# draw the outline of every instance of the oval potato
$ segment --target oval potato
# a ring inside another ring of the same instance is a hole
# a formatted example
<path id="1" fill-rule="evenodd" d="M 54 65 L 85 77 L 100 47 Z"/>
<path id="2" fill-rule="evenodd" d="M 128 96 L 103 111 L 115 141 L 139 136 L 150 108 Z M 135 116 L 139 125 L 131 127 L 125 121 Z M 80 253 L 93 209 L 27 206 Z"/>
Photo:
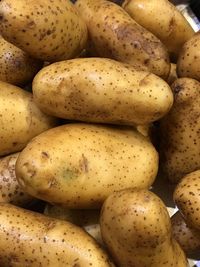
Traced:
<path id="1" fill-rule="evenodd" d="M 89 208 L 93 209 L 101 207 L 104 200 L 113 192 L 121 189 L 130 187 L 147 188 L 152 184 L 157 174 L 158 166 L 158 155 L 152 144 L 143 136 L 136 131 L 132 130 L 121 129 L 117 127 L 108 127 L 100 125 L 80 124 L 68 124 L 49 130 L 33 139 L 20 154 L 16 166 L 16 172 L 17 178 L 20 184 L 25 191 L 38 198 L 56 204 L 70 208 L 83 209 Z"/>
<path id="2" fill-rule="evenodd" d="M 107 255 L 98 245 L 95 241 L 80 228 L 68 222 L 47 217 L 41 214 L 29 211 L 7 204 L 0 203 L 0 237 L 0 265 L 5 266 L 42 267 L 40 266 L 51 267 L 71 267 L 80 266 L 89 267 L 93 266 L 98 267 L 114 267 Z"/>
<path id="3" fill-rule="evenodd" d="M 20 88 L 10 84 L 0 81 L 0 123 L 1 127 L 0 134 L 0 156 L 7 155 L 22 150 L 26 145 L 33 137 L 46 130 L 56 125 L 57 123 L 55 119 L 45 114 L 43 114 L 33 101 L 33 97 L 31 93 L 25 91 Z"/>
<path id="4" fill-rule="evenodd" d="M 3 37 L 32 56 L 44 61 L 57 61 L 72 58 L 80 54 L 86 44 L 87 38 L 87 29 L 85 24 L 78 14 L 72 3 L 68 0 L 35 0 L 27 2 L 27 0 L 14 1 L 12 0 L 2 0 L 0 3 L 0 30 Z"/>
<path id="5" fill-rule="evenodd" d="M 171 54 L 177 57 L 184 43 L 190 39 L 194 35 L 194 31 L 186 19 L 181 13 L 170 1 L 166 0 L 125 0 L 122 6 L 136 22 L 151 32 L 163 42 Z"/>
<path id="6" fill-rule="evenodd" d="M 169 85 L 164 81 L 155 75 L 145 71 L 136 70 L 134 67 L 110 59 L 100 58 L 81 58 L 55 63 L 42 69 L 35 77 L 33 83 L 33 91 L 34 99 L 41 110 L 48 114 L 66 119 L 90 122 L 122 124 L 130 125 L 139 124 L 147 124 L 164 116 L 170 109 L 173 103 L 173 96 Z"/>
<path id="7" fill-rule="evenodd" d="M 104 0 L 79 0 L 74 3 L 87 25 L 90 39 L 94 46 L 94 48 L 101 57 L 110 58 L 134 65 L 143 65 L 149 71 L 165 79 L 167 79 L 170 69 L 170 64 L 167 50 L 158 38 L 141 26 L 128 15 L 123 9 L 123 8 L 114 3 Z"/>

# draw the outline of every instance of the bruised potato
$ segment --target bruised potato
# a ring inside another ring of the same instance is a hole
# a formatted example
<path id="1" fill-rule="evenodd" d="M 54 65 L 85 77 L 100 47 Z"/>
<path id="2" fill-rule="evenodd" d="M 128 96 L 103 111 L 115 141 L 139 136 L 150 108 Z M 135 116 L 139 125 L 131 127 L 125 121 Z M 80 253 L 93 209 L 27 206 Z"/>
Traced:
<path id="1" fill-rule="evenodd" d="M 62 118 L 89 122 L 108 123 L 131 125 L 138 124 L 143 125 L 159 119 L 165 115 L 171 108 L 173 101 L 173 96 L 170 88 L 168 84 L 157 76 L 146 71 L 137 70 L 133 67 L 110 59 L 100 58 L 81 58 L 55 63 L 42 69 L 35 77 L 33 83 L 33 91 L 34 99 L 37 104 L 45 113 Z"/>
<path id="2" fill-rule="evenodd" d="M 46 130 L 56 125 L 56 120 L 48 115 L 43 114 L 33 101 L 32 94 L 20 88 L 10 84 L 0 81 L 0 123 L 1 127 L 0 134 L 0 156 L 7 155 L 22 150 L 26 145 L 33 137 Z"/>
<path id="3" fill-rule="evenodd" d="M 98 267 L 109 267 L 114 266 L 111 262 L 106 254 L 91 237 L 80 228 L 68 222 L 47 217 L 41 214 L 29 211 L 7 204 L 0 203 L 0 237 L 0 265 L 5 267 L 12 266 L 21 266 L 38 267 L 42 266 L 49 267 L 65 267 L 80 266 L 89 267 L 93 266 Z"/>
<path id="4" fill-rule="evenodd" d="M 188 78 L 180 78 L 175 81 L 171 87 L 174 94 L 174 104 L 172 108 L 168 114 L 161 120 L 160 129 L 160 135 L 161 145 L 160 143 L 161 166 L 163 170 L 166 175 L 173 183 L 177 183 L 184 175 L 193 171 L 200 169 L 200 156 L 199 158 L 200 144 L 199 132 L 200 126 L 200 84 L 198 81 Z"/>
<path id="5" fill-rule="evenodd" d="M 180 52 L 177 64 L 177 72 L 179 77 L 187 77 L 195 79 L 199 81 L 200 83 L 200 32 L 198 32 L 189 40 L 185 43 L 181 51 Z"/>
<path id="6" fill-rule="evenodd" d="M 32 80 L 35 75 L 39 70 L 41 68 L 42 64 L 40 61 L 33 58 L 23 51 L 5 40 L 0 36 L 0 66 L 1 64 L 0 73 L 0 80 L 6 82 L 16 85 L 23 85 L 27 83 Z"/>
<path id="7" fill-rule="evenodd" d="M 83 209 L 92 208 L 90 209 L 100 208 L 104 200 L 113 192 L 122 189 L 131 187 L 146 188 L 151 186 L 157 174 L 158 166 L 158 155 L 155 149 L 148 139 L 133 129 L 121 129 L 118 127 L 108 127 L 100 125 L 80 124 L 68 124 L 49 130 L 33 139 L 20 154 L 16 166 L 16 173 L 18 181 L 24 190 L 37 198 L 59 205 L 70 208 Z"/>
<path id="8" fill-rule="evenodd" d="M 78 0 L 75 4 L 80 14 L 87 24 L 89 35 L 95 51 L 99 54 L 100 57 L 110 58 L 137 66 L 143 65 L 149 71 L 165 79 L 167 79 L 170 69 L 170 65 L 168 53 L 165 47 L 158 38 L 141 26 L 135 21 L 119 6 L 114 3 L 104 0 Z"/>
<path id="9" fill-rule="evenodd" d="M 123 7 L 135 21 L 151 32 L 163 42 L 171 54 L 177 57 L 184 43 L 190 39 L 194 35 L 194 31 L 183 15 L 181 13 L 170 1 L 166 0 L 124 0 Z"/>
<path id="10" fill-rule="evenodd" d="M 113 194 L 108 197 L 104 203 L 101 211 L 100 222 L 102 237 L 111 255 L 119 267 L 186 267 L 188 266 L 184 253 L 178 244 L 172 236 L 170 217 L 164 204 L 154 193 L 144 189 L 128 189 L 113 193 Z"/>
<path id="11" fill-rule="evenodd" d="M 3 37 L 32 56 L 41 60 L 52 62 L 72 58 L 80 54 L 86 44 L 87 38 L 87 29 L 85 24 L 78 14 L 70 0 L 35 0 L 27 2 L 27 0 L 14 1 L 12 0 L 2 0 L 0 3 L 0 30 Z"/>

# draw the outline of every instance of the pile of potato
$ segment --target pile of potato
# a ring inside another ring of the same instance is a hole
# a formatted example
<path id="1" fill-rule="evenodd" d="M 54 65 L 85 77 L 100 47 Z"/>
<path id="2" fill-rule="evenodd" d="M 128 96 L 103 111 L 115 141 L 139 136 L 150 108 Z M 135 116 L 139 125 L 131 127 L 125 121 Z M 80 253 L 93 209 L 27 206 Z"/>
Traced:
<path id="1" fill-rule="evenodd" d="M 124 0 L 121 6 L 112 1 L 102 0 L 77 0 L 75 4 L 67 0 L 40 0 L 36 1 L 18 0 L 0 0 L 0 7 L 0 158 L 0 267 L 60 267 L 65 266 L 80 267 L 184 267 L 188 266 L 187 257 L 197 252 L 198 259 L 200 248 L 200 34 L 195 32 L 186 20 L 173 4 L 166 0 Z M 150 190 L 159 172 L 159 177 L 175 184 L 174 201 L 179 210 L 171 219 L 163 200 Z"/>

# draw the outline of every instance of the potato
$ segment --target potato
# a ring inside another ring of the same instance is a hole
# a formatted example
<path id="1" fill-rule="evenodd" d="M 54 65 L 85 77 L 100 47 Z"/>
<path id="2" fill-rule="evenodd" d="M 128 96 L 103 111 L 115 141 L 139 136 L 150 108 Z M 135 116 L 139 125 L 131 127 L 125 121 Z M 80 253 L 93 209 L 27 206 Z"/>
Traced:
<path id="1" fill-rule="evenodd" d="M 172 225 L 172 230 L 174 238 L 175 238 L 185 252 L 188 256 L 192 253 L 199 252 L 200 246 L 200 231 L 198 231 L 191 227 L 187 225 L 180 213 L 181 212 L 176 212 L 171 219 Z"/>
<path id="2" fill-rule="evenodd" d="M 76 209 L 72 210 L 58 206 L 54 206 L 47 204 L 44 211 L 44 214 L 50 217 L 52 217 L 58 219 L 65 220 L 70 222 L 81 227 L 96 240 L 99 244 L 103 245 L 103 242 L 101 237 L 99 221 L 100 211 L 98 210 L 78 210 Z"/>
<path id="3" fill-rule="evenodd" d="M 158 38 L 138 24 L 119 6 L 114 3 L 104 0 L 78 0 L 75 5 L 88 26 L 89 35 L 96 51 L 101 57 L 110 58 L 134 65 L 141 65 L 145 66 L 147 70 L 165 79 L 167 79 L 170 69 L 169 57 L 165 47 Z"/>
<path id="4" fill-rule="evenodd" d="M 179 58 L 177 64 L 177 72 L 179 77 L 187 77 L 195 79 L 199 81 L 200 81 L 200 32 L 198 32 L 188 41 L 185 43 L 181 51 L 180 50 Z"/>
<path id="5" fill-rule="evenodd" d="M 69 267 L 82 266 L 87 267 L 91 266 L 100 267 L 109 267 L 113 266 L 105 252 L 97 245 L 95 241 L 80 228 L 68 222 L 66 222 L 47 217 L 41 214 L 21 209 L 8 204 L 4 204 L 0 203 L 0 237 L 0 265 L 5 267 L 12 266 L 35 267 L 42 267 L 40 266 L 51 267 Z"/>
<path id="6" fill-rule="evenodd" d="M 160 146 L 161 164 L 163 170 L 166 175 L 172 182 L 176 183 L 186 174 L 193 171 L 200 169 L 200 156 L 199 158 L 200 144 L 199 132 L 200 124 L 200 84 L 198 81 L 188 78 L 180 78 L 175 81 L 171 87 L 174 94 L 174 104 L 170 112 L 161 120 L 160 129 L 160 138 L 161 142 Z"/>
<path id="7" fill-rule="evenodd" d="M 171 108 L 173 101 L 173 96 L 170 88 L 167 83 L 155 75 L 145 71 L 140 71 L 129 65 L 118 62 L 110 59 L 94 58 L 81 58 L 55 63 L 41 70 L 34 79 L 33 84 L 33 91 L 34 99 L 37 104 L 45 113 L 62 118 L 81 121 L 132 125 L 135 124 L 145 124 L 158 119 L 165 115 Z"/>
<path id="8" fill-rule="evenodd" d="M 19 153 L 15 153 L 6 157 L 0 158 L 0 191 L 1 189 L 0 196 L 0 202 L 9 203 L 11 203 L 15 205 L 24 206 L 30 203 L 34 198 L 24 192 L 19 185 L 16 179 L 15 171 L 15 167 L 16 161 L 19 155 Z"/>
<path id="9" fill-rule="evenodd" d="M 184 176 L 177 186 L 174 193 L 174 200 L 184 218 L 188 225 L 200 231 L 200 196 L 199 191 L 200 193 L 200 170 L 191 173 Z"/>
<path id="10" fill-rule="evenodd" d="M 38 198 L 64 207 L 80 209 L 85 209 L 89 208 L 94 209 L 101 207 L 104 200 L 113 192 L 121 189 L 130 187 L 147 188 L 152 184 L 156 176 L 158 168 L 158 155 L 152 144 L 143 136 L 136 131 L 132 130 L 121 129 L 118 127 L 112 127 L 99 125 L 81 124 L 68 124 L 49 130 L 33 139 L 21 153 L 16 164 L 16 175 L 20 184 L 25 191 Z"/>
<path id="11" fill-rule="evenodd" d="M 111 255 L 117 264 L 121 267 L 181 267 L 187 267 L 187 261 L 183 252 L 177 242 L 172 237 L 170 218 L 164 203 L 153 193 L 144 189 L 128 189 L 113 193 L 107 198 L 102 208 L 100 219 L 100 224 L 103 241 L 105 242 Z"/>
<path id="12" fill-rule="evenodd" d="M 123 7 L 135 21 L 145 28 L 151 32 L 164 43 L 170 53 L 176 57 L 177 57 L 183 44 L 193 36 L 194 31 L 183 15 L 181 13 L 170 1 L 166 0 L 124 0 Z"/>
<path id="13" fill-rule="evenodd" d="M 176 64 L 172 63 L 171 62 L 171 67 L 169 76 L 167 80 L 168 84 L 171 85 L 172 85 L 174 81 L 178 78 L 176 70 L 177 68 Z"/>
<path id="14" fill-rule="evenodd" d="M 32 80 L 35 75 L 39 70 L 41 68 L 42 64 L 40 61 L 35 59 L 31 57 L 23 51 L 5 40 L 0 36 L 0 66 L 1 64 L 0 73 L 0 80 L 6 82 L 16 85 L 22 85 L 27 83 Z"/>
<path id="15" fill-rule="evenodd" d="M 2 0 L 0 3 L 0 31 L 4 38 L 34 57 L 46 61 L 57 61 L 72 58 L 80 54 L 85 46 L 87 39 L 87 29 L 85 24 L 78 14 L 72 3 L 68 0 L 34 0 L 27 2 L 27 0 L 14 1 L 12 0 Z"/>
<path id="16" fill-rule="evenodd" d="M 0 156 L 7 155 L 22 150 L 26 145 L 33 137 L 46 130 L 56 125 L 56 120 L 53 118 L 42 113 L 33 101 L 33 98 L 31 93 L 25 91 L 20 88 L 10 84 L 0 81 L 0 123 L 1 127 L 0 136 Z"/>

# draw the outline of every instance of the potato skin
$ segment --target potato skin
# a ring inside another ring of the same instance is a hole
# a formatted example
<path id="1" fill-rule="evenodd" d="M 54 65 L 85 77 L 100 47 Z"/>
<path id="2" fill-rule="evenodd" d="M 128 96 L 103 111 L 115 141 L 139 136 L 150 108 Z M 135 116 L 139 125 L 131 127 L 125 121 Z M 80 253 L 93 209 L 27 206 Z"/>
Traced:
<path id="1" fill-rule="evenodd" d="M 173 63 L 171 63 L 171 66 L 169 76 L 167 80 L 167 83 L 170 85 L 172 85 L 175 80 L 178 79 L 177 73 L 176 69 L 177 71 L 177 65 Z"/>
<path id="2" fill-rule="evenodd" d="M 200 104 L 200 84 L 198 81 L 188 78 L 180 78 L 175 81 L 171 87 L 174 94 L 174 104 L 172 108 L 168 114 L 161 120 L 160 129 L 160 138 L 161 142 L 160 147 L 161 166 L 164 172 L 169 179 L 174 183 L 176 183 L 185 175 L 200 168 L 200 160 L 199 156 L 200 146 L 199 132 L 200 124 L 200 112 L 199 108 Z"/>
<path id="3" fill-rule="evenodd" d="M 113 258 L 120 267 L 165 267 L 187 267 L 187 261 L 183 252 L 177 242 L 172 238 L 170 218 L 164 203 L 153 193 L 144 189 L 128 189 L 113 193 L 107 198 L 101 210 L 100 223 L 101 231 L 103 240 L 107 246 L 110 253 Z"/>
<path id="4" fill-rule="evenodd" d="M 194 34 L 195 32 L 185 18 L 181 13 L 170 1 L 166 0 L 125 0 L 122 6 L 136 22 L 151 32 L 157 37 L 161 40 L 171 54 L 177 57 L 184 43 L 190 39 Z"/>
<path id="5" fill-rule="evenodd" d="M 3 203 L 10 203 L 19 206 L 24 206 L 28 204 L 34 200 L 34 198 L 23 191 L 19 185 L 16 178 L 15 170 L 15 166 L 19 153 L 14 153 L 16 154 L 8 155 L 10 156 L 0 158 L 0 202 Z"/>
<path id="6" fill-rule="evenodd" d="M 188 225 L 187 224 L 183 218 L 180 212 L 178 212 L 172 216 L 171 220 L 172 224 L 172 228 L 173 236 L 177 241 L 188 256 L 188 258 L 191 253 L 196 253 L 200 248 L 200 231 L 198 231 Z"/>
<path id="7" fill-rule="evenodd" d="M 5 40 L 5 39 L 0 36 L 0 66 L 1 64 L 0 73 L 0 80 L 6 82 L 16 85 L 23 85 L 27 83 L 32 80 L 35 75 L 39 70 L 42 66 L 42 64 L 40 61 L 33 58 L 23 51 Z"/>
<path id="8" fill-rule="evenodd" d="M 1 266 L 8 267 L 14 266 L 33 267 L 49 266 L 62 267 L 82 266 L 89 267 L 89 266 L 108 267 L 114 266 L 109 260 L 105 252 L 97 245 L 95 241 L 80 228 L 70 223 L 44 216 L 44 215 L 25 210 L 11 205 L 0 203 L 0 219 L 1 223 L 0 228 L 0 262 Z"/>
<path id="9" fill-rule="evenodd" d="M 181 51 L 180 52 L 177 64 L 177 72 L 179 77 L 187 77 L 195 79 L 199 81 L 200 83 L 200 32 L 198 32 L 189 40 L 185 43 Z"/>
<path id="10" fill-rule="evenodd" d="M 130 125 L 139 124 L 147 124 L 164 116 L 171 108 L 173 101 L 173 95 L 170 88 L 167 83 L 155 75 L 145 71 L 136 70 L 134 67 L 110 59 L 100 58 L 81 58 L 55 63 L 42 69 L 35 77 L 33 83 L 33 91 L 34 99 L 41 110 L 48 114 L 67 119 L 90 122 L 122 124 Z"/>
<path id="11" fill-rule="evenodd" d="M 117 190 L 130 187 L 147 188 L 152 184 L 156 176 L 158 168 L 158 155 L 152 144 L 143 136 L 137 132 L 131 129 L 121 129 L 117 127 L 108 127 L 100 125 L 80 124 L 68 124 L 49 130 L 33 139 L 21 153 L 17 161 L 16 168 L 16 175 L 20 184 L 25 191 L 36 197 L 61 206 L 70 208 L 83 209 L 91 208 L 92 209 L 99 208 L 108 195 Z"/>
<path id="12" fill-rule="evenodd" d="M 183 216 L 184 220 L 192 227 L 200 231 L 200 215 L 199 211 L 200 203 L 200 197 L 199 193 L 200 189 L 200 170 L 191 173 L 183 177 L 183 178 L 179 183 L 176 188 L 174 194 L 174 200 L 180 211 Z"/>
<path id="13" fill-rule="evenodd" d="M 104 0 L 78 0 L 75 4 L 86 23 L 88 28 L 89 35 L 95 49 L 100 56 L 101 57 L 110 58 L 134 65 L 141 65 L 145 66 L 147 70 L 165 79 L 167 79 L 170 69 L 169 57 L 165 47 L 158 38 L 138 24 L 119 6 L 114 3 Z"/>
<path id="14" fill-rule="evenodd" d="M 33 97 L 31 93 L 25 91 L 20 88 L 10 84 L 0 81 L 0 123 L 1 127 L 0 136 L 0 156 L 7 155 L 22 150 L 26 145 L 33 137 L 57 124 L 55 119 L 47 115 L 42 113 L 33 101 Z"/>
<path id="15" fill-rule="evenodd" d="M 35 0 L 29 1 L 28 6 L 26 0 L 17 1 L 7 0 L 2 0 L 0 3 L 0 30 L 3 37 L 32 56 L 41 60 L 52 62 L 72 58 L 80 54 L 86 44 L 87 38 L 87 29 L 85 24 L 78 14 L 72 3 L 68 0 L 59 0 L 59 4 L 57 0 Z"/>

